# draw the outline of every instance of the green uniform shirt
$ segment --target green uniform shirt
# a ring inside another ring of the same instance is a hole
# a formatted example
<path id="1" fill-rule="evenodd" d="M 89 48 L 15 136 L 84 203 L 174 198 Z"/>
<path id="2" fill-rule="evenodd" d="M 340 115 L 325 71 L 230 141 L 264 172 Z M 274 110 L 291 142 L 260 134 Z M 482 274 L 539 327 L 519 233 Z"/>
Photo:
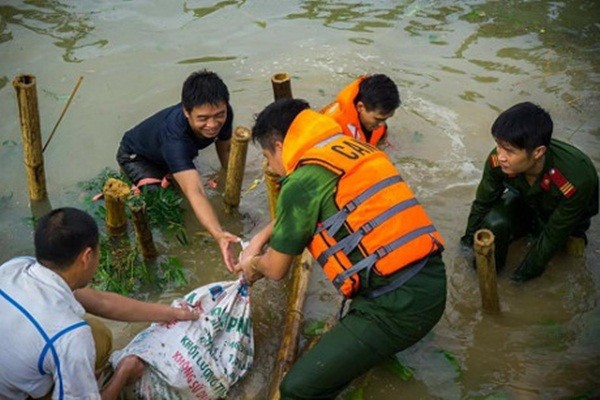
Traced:
<path id="1" fill-rule="evenodd" d="M 291 255 L 299 255 L 312 239 L 319 221 L 323 221 L 338 211 L 334 201 L 334 194 L 338 180 L 338 176 L 325 168 L 315 165 L 305 165 L 283 179 L 276 209 L 276 220 L 270 241 L 270 246 L 279 252 Z M 338 240 L 347 236 L 348 232 L 343 226 L 334 237 Z M 354 255 L 353 262 L 361 259 L 360 253 Z"/>
<path id="2" fill-rule="evenodd" d="M 598 175 L 590 159 L 578 149 L 566 143 L 556 140 L 552 140 L 546 154 L 545 164 L 542 172 L 533 184 L 529 185 L 522 173 L 511 177 L 503 173 L 500 167 L 492 167 L 489 161 L 485 163 L 484 172 L 476 193 L 476 198 L 472 205 L 464 238 L 466 243 L 480 227 L 486 215 L 495 204 L 500 201 L 505 189 L 518 194 L 533 212 L 534 230 L 538 236 L 520 268 L 541 271 L 556 251 L 564 246 L 568 237 L 574 232 L 576 228 L 598 213 Z M 551 170 L 558 171 L 575 188 L 575 192 L 569 197 L 564 194 L 559 186 L 549 178 Z M 495 148 L 489 156 L 496 155 Z"/>

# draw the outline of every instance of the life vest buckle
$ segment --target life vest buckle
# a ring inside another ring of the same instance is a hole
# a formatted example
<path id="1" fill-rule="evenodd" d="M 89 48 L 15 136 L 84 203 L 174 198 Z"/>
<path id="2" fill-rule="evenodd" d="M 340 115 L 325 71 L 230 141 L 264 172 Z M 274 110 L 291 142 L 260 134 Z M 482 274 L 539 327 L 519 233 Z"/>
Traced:
<path id="1" fill-rule="evenodd" d="M 377 260 L 381 259 L 389 253 L 388 246 L 383 246 L 379 248 L 374 252 L 374 253 Z"/>
<path id="2" fill-rule="evenodd" d="M 343 285 L 345 279 L 347 279 L 342 275 L 344 274 L 338 274 L 332 281 L 337 290 L 338 289 Z"/>
<path id="3" fill-rule="evenodd" d="M 355 200 L 353 200 L 349 202 L 342 208 L 349 213 L 355 210 L 358 206 L 358 205 Z"/>
<path id="4" fill-rule="evenodd" d="M 374 229 L 376 225 L 373 225 L 371 221 L 370 221 L 361 226 L 360 230 L 363 236 L 370 232 Z"/>

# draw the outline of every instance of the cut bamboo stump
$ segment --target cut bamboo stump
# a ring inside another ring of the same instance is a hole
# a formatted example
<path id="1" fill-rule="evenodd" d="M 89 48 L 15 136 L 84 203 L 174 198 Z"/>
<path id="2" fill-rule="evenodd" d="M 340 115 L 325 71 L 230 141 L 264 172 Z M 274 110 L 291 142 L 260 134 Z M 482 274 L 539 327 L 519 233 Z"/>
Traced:
<path id="1" fill-rule="evenodd" d="M 288 302 L 287 312 L 282 339 L 274 369 L 271 376 L 271 381 L 268 398 L 270 400 L 280 400 L 279 386 L 285 375 L 296 360 L 298 347 L 298 337 L 303 317 L 303 308 L 311 270 L 312 266 L 312 257 L 309 252 L 305 250 L 301 257 L 296 257 L 294 261 L 292 280 Z"/>
<path id="2" fill-rule="evenodd" d="M 478 276 L 480 292 L 482 301 L 482 307 L 485 313 L 496 314 L 500 312 L 500 308 L 497 285 L 495 260 L 494 241 L 494 235 L 489 229 L 480 229 L 474 235 L 474 250 Z"/>
<path id="3" fill-rule="evenodd" d="M 14 78 L 12 82 L 17 94 L 17 100 L 19 109 L 21 133 L 23 144 L 24 162 L 27 176 L 30 199 L 38 201 L 47 198 L 46 180 L 45 176 L 39 115 L 35 76 L 30 74 L 23 74 Z"/>
<path id="4" fill-rule="evenodd" d="M 279 182 L 280 176 L 272 171 L 269 167 L 266 158 L 263 163 L 263 167 L 264 179 L 266 185 L 267 191 L 267 196 L 271 220 L 275 219 L 277 198 L 279 193 L 280 186 Z"/>
<path id="5" fill-rule="evenodd" d="M 104 183 L 103 192 L 105 201 L 106 215 L 105 220 L 106 224 L 107 234 L 111 236 L 121 236 L 125 234 L 127 230 L 127 216 L 125 210 L 125 204 L 131 192 L 129 185 L 122 181 L 114 178 L 110 178 Z"/>
<path id="6" fill-rule="evenodd" d="M 140 204 L 130 205 L 130 207 L 136 235 L 136 239 L 141 251 L 142 255 L 145 259 L 152 259 L 157 258 L 158 252 L 154 243 L 151 229 L 148 220 L 145 202 L 141 202 Z"/>
<path id="7" fill-rule="evenodd" d="M 280 99 L 289 98 L 293 98 L 292 94 L 291 83 L 291 76 L 287 73 L 278 73 L 273 75 L 271 79 L 274 96 L 275 101 Z"/>
<path id="8" fill-rule="evenodd" d="M 245 166 L 249 140 L 251 137 L 251 133 L 249 129 L 241 126 L 236 128 L 232 136 L 231 147 L 227 169 L 226 180 L 224 195 L 224 201 L 228 206 L 237 207 L 240 202 L 241 188 L 244 176 Z"/>

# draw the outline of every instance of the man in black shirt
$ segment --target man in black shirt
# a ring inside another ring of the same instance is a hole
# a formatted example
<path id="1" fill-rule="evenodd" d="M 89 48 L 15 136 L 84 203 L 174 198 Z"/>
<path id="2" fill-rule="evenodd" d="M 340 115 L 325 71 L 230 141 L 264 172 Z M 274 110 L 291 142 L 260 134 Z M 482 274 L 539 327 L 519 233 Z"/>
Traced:
<path id="1" fill-rule="evenodd" d="M 232 130 L 233 112 L 229 102 L 229 93 L 227 87 L 216 73 L 204 70 L 190 74 L 183 85 L 181 103 L 168 107 L 148 118 L 125 133 L 117 153 L 117 160 L 123 172 L 136 186 L 161 184 L 165 179 L 166 175 L 171 174 L 188 200 L 197 218 L 218 243 L 227 267 L 230 271 L 235 263 L 231 243 L 239 241 L 236 236 L 223 230 L 203 188 L 202 178 L 193 161 L 199 151 L 214 143 L 222 167 L 226 167 L 228 162 Z"/>

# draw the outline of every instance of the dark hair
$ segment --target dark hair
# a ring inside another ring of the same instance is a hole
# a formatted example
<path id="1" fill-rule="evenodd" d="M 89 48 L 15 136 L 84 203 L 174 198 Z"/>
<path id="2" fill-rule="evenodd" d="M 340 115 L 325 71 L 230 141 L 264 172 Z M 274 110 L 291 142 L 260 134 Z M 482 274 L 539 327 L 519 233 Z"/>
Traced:
<path id="1" fill-rule="evenodd" d="M 396 84 L 387 76 L 383 74 L 376 74 L 367 77 L 360 82 L 358 94 L 354 100 L 354 104 L 356 104 L 360 101 L 363 103 L 368 111 L 378 110 L 386 114 L 395 110 L 400 106 L 401 102 L 398 90 Z"/>
<path id="2" fill-rule="evenodd" d="M 182 88 L 181 101 L 183 106 L 186 111 L 191 112 L 194 107 L 209 104 L 213 106 L 223 102 L 229 103 L 229 92 L 226 85 L 216 73 L 206 70 L 202 70 L 192 73 L 185 81 Z"/>
<path id="3" fill-rule="evenodd" d="M 280 99 L 270 104 L 261 111 L 256 118 L 252 131 L 253 142 L 258 142 L 262 148 L 270 151 L 274 151 L 276 141 L 284 139 L 290 126 L 299 113 L 310 108 L 309 103 L 301 99 Z"/>
<path id="4" fill-rule="evenodd" d="M 494 122 L 491 129 L 492 136 L 497 139 L 504 141 L 519 149 L 524 149 L 529 153 L 539 146 L 549 146 L 553 129 L 553 123 L 549 114 L 542 108 L 530 102 L 524 102 L 515 105 L 501 113 Z"/>
<path id="5" fill-rule="evenodd" d="M 85 212 L 74 208 L 59 208 L 48 213 L 39 220 L 34 235 L 35 254 L 38 261 L 54 269 L 64 269 L 70 266 L 81 252 L 88 247 L 95 249 L 99 242 L 98 226 L 92 217 Z"/>

